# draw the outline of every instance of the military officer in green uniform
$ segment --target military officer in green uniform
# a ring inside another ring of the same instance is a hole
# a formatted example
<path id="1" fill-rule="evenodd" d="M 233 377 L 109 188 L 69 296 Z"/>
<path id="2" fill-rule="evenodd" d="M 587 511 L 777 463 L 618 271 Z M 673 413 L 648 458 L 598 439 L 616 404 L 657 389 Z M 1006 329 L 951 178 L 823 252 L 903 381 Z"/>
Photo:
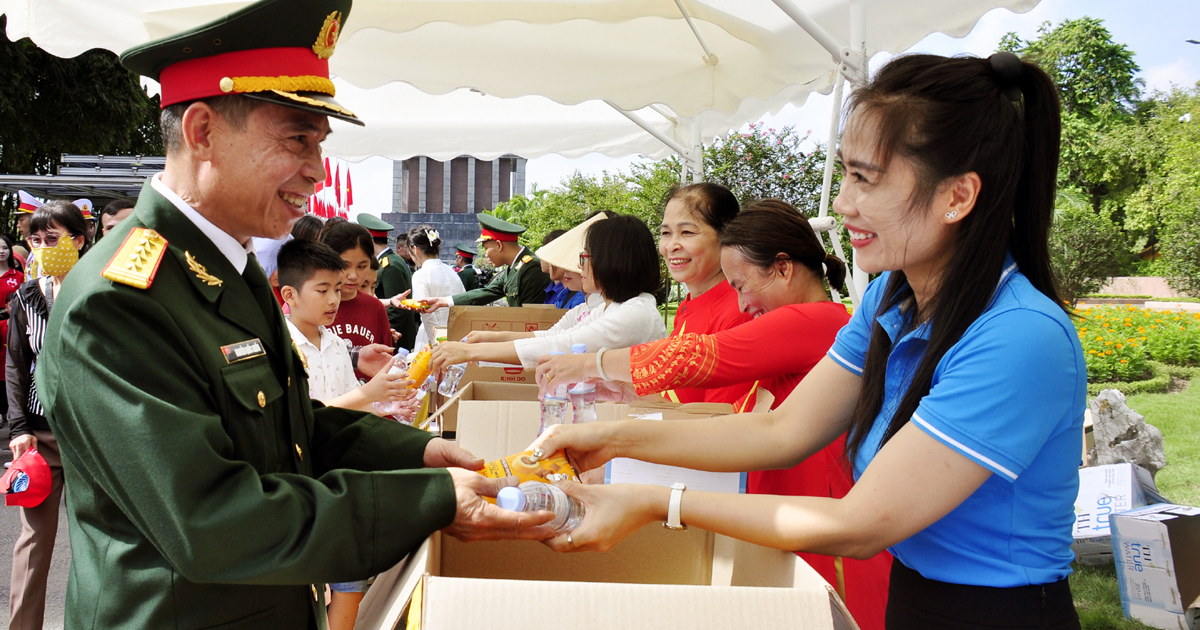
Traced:
<path id="1" fill-rule="evenodd" d="M 530 250 L 518 243 L 518 237 L 527 228 L 481 212 L 477 217 L 481 227 L 481 235 L 476 242 L 482 242 L 486 255 L 496 268 L 505 267 L 488 285 L 456 295 L 429 300 L 429 310 L 457 305 L 487 305 L 503 297 L 509 306 L 519 307 L 528 304 L 543 304 L 545 297 L 545 289 L 551 281 L 548 274 L 541 270 L 540 261 Z"/>
<path id="2" fill-rule="evenodd" d="M 207 25 L 130 50 L 121 57 L 127 68 L 161 82 L 166 167 L 144 186 L 133 214 L 78 263 L 56 297 L 35 378 L 62 453 L 73 558 L 66 599 L 66 628 L 325 628 L 322 583 L 363 579 L 393 566 L 439 527 L 460 538 L 547 538 L 546 517 L 500 510 L 481 499 L 501 485 L 467 470 L 483 463 L 428 433 L 367 414 L 310 403 L 304 357 L 295 350 L 264 272 L 253 255 L 251 237 L 281 238 L 302 214 L 305 200 L 324 177 L 320 145 L 329 130 L 328 115 L 356 123 L 354 115 L 333 101 L 326 62 L 351 7 L 351 0 L 263 0 Z"/>
<path id="3" fill-rule="evenodd" d="M 388 241 L 388 235 L 395 227 L 370 214 L 361 213 L 356 216 L 356 221 L 368 229 L 372 236 L 375 255 L 379 263 L 379 268 L 375 293 L 376 297 L 386 301 L 395 296 L 408 297 L 412 288 L 412 273 L 405 261 L 390 248 Z M 401 334 L 397 346 L 411 351 L 420 325 L 419 313 L 385 304 L 391 328 Z"/>
<path id="4" fill-rule="evenodd" d="M 473 260 L 476 254 L 475 249 L 463 243 L 457 243 L 456 250 L 455 271 L 459 276 L 466 290 L 470 291 L 479 287 L 479 273 L 473 265 Z"/>

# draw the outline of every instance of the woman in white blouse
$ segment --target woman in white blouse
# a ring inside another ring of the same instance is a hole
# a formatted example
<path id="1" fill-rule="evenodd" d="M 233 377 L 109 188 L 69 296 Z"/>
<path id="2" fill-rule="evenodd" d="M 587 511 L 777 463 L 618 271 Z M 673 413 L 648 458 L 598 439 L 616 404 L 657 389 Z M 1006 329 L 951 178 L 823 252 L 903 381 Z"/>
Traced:
<path id="1" fill-rule="evenodd" d="M 617 348 L 657 340 L 666 336 L 665 325 L 653 294 L 659 287 L 661 280 L 657 251 L 652 233 L 642 220 L 634 216 L 612 215 L 595 217 L 568 232 L 538 252 L 549 263 L 580 275 L 583 290 L 590 295 L 585 303 L 570 310 L 552 329 L 530 333 L 472 333 L 467 343 L 450 342 L 441 344 L 434 353 L 431 363 L 433 369 L 468 361 L 490 361 L 535 367 L 539 356 L 555 351 L 568 352 L 573 344 L 585 344 L 591 353 L 607 347 Z"/>
<path id="2" fill-rule="evenodd" d="M 450 266 L 440 260 L 439 255 L 441 241 L 439 233 L 427 224 L 410 229 L 408 233 L 409 249 L 417 268 L 412 275 L 412 299 L 417 300 L 450 296 L 465 292 L 461 279 Z M 449 309 L 441 309 L 420 315 L 422 322 L 413 346 L 414 351 L 436 339 L 434 329 L 447 326 Z"/>

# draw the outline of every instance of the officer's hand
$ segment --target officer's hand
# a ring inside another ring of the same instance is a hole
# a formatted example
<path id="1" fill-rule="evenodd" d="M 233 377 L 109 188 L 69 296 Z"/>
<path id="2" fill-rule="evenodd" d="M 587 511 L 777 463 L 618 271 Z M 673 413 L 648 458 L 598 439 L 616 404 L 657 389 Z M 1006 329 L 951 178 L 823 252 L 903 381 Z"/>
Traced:
<path id="1" fill-rule="evenodd" d="M 389 365 L 392 358 L 392 351 L 391 347 L 381 344 L 371 344 L 360 348 L 357 369 L 369 377 L 373 377 L 377 374 L 379 370 Z"/>
<path id="2" fill-rule="evenodd" d="M 454 305 L 451 297 L 437 297 L 435 298 L 427 298 L 424 300 L 426 304 L 425 308 L 422 309 L 418 312 L 425 313 L 430 313 L 441 308 L 448 308 Z"/>
<path id="3" fill-rule="evenodd" d="M 37 441 L 36 437 L 30 434 L 25 434 L 12 439 L 9 443 L 9 448 L 13 454 L 13 460 L 17 459 L 27 451 L 37 447 Z"/>
<path id="4" fill-rule="evenodd" d="M 484 496 L 494 497 L 500 488 L 518 484 L 515 476 L 498 479 L 484 477 L 477 473 L 457 468 L 449 468 L 455 488 L 457 507 L 453 523 L 442 531 L 462 541 L 509 539 L 545 540 L 554 536 L 554 530 L 544 524 L 554 519 L 553 513 L 546 511 L 528 513 L 504 510 L 484 500 Z"/>
<path id="5" fill-rule="evenodd" d="M 410 289 L 389 298 L 381 298 L 381 302 L 383 302 L 384 306 L 388 306 L 399 309 L 406 308 L 402 305 L 402 301 L 410 295 L 412 289 Z"/>
<path id="6" fill-rule="evenodd" d="M 481 470 L 484 465 L 484 461 L 452 442 L 439 438 L 430 440 L 424 453 L 423 462 L 426 467 L 433 468 L 448 468 L 455 467 L 473 471 Z"/>

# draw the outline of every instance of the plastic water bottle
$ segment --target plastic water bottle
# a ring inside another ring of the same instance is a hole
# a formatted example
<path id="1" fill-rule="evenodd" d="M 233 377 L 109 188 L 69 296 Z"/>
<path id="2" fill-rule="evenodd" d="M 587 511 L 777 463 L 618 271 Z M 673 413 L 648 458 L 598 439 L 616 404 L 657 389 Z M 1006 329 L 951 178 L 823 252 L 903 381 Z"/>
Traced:
<path id="1" fill-rule="evenodd" d="M 548 427 L 565 423 L 567 407 L 570 403 L 567 384 L 557 386 L 554 391 L 546 393 L 541 402 L 541 422 L 538 433 L 540 436 Z M 562 352 L 552 352 L 551 355 L 562 355 Z"/>
<path id="2" fill-rule="evenodd" d="M 395 354 L 395 360 L 388 374 L 402 374 L 407 372 L 407 360 L 409 353 L 408 349 L 398 348 Z M 399 401 L 378 401 L 371 404 L 379 416 L 390 416 L 396 414 L 400 409 Z"/>
<path id="3" fill-rule="evenodd" d="M 459 383 L 467 367 L 466 363 L 456 364 L 447 367 L 440 384 L 438 388 L 439 393 L 446 397 L 450 397 L 457 393 Z"/>
<path id="4" fill-rule="evenodd" d="M 593 421 L 597 419 L 595 406 L 596 396 L 594 383 L 584 382 L 575 383 L 568 391 L 574 411 L 574 423 L 584 423 Z M 588 351 L 586 344 L 573 344 L 571 348 L 572 354 L 584 354 Z"/>
<path id="5" fill-rule="evenodd" d="M 555 518 L 548 524 L 558 533 L 565 533 L 573 530 L 584 520 L 585 506 L 578 500 L 569 496 L 557 486 L 536 481 L 529 481 L 514 487 L 504 487 L 497 494 L 497 504 L 500 508 L 512 511 L 534 512 L 539 511 L 549 511 L 555 513 Z"/>

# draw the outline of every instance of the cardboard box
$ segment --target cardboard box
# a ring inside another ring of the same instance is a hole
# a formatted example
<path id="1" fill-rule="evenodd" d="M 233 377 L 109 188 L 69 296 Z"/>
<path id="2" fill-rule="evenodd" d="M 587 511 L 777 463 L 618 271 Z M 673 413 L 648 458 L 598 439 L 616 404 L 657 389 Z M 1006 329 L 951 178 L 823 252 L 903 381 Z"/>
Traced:
<path id="1" fill-rule="evenodd" d="M 405 629 L 520 628 L 528 630 L 608 630 L 613 628 L 768 629 L 798 628 L 850 630 L 858 628 L 833 589 L 795 554 L 760 547 L 697 530 L 676 533 L 648 525 L 607 553 L 556 554 L 539 543 L 514 541 L 463 543 L 437 533 L 401 564 L 378 577 L 361 604 L 357 628 L 379 630 Z"/>
<path id="2" fill-rule="evenodd" d="M 567 311 L 555 308 L 551 305 L 533 305 L 520 307 L 456 306 L 450 308 L 447 329 L 447 339 L 457 341 L 473 331 L 527 332 L 550 329 Z"/>
<path id="3" fill-rule="evenodd" d="M 651 525 L 643 528 L 606 553 L 559 554 L 537 542 L 511 541 L 464 543 L 437 533 L 401 564 L 377 577 L 362 603 L 356 628 L 373 630 L 519 627 L 530 630 L 599 629 L 653 627 L 722 628 L 775 628 L 854 629 L 858 628 L 833 588 L 795 554 L 756 546 L 695 528 L 678 532 Z M 474 382 L 452 401 L 459 445 L 488 461 L 524 450 L 535 436 L 541 416 L 534 386 Z M 603 404 L 597 415 L 608 420 L 652 412 L 679 419 L 729 411 L 727 406 L 679 406 L 649 400 L 632 406 Z M 493 396 L 533 397 L 527 400 L 502 400 Z"/>
<path id="4" fill-rule="evenodd" d="M 1086 565 L 1106 564 L 1113 561 L 1110 523 L 1111 515 L 1145 506 L 1149 495 L 1152 502 L 1160 498 L 1150 472 L 1133 464 L 1125 463 L 1083 468 L 1079 471 L 1080 486 L 1075 505 L 1076 520 L 1073 529 L 1074 540 L 1072 547 L 1079 562 Z"/>
<path id="5" fill-rule="evenodd" d="M 1122 605 L 1126 616 L 1158 628 L 1186 630 L 1197 630 L 1200 626 L 1200 508 L 1166 504 L 1157 504 L 1116 515 L 1112 519 L 1112 540 Z"/>
<path id="6" fill-rule="evenodd" d="M 487 461 L 519 452 L 536 437 L 540 421 L 540 406 L 537 385 L 491 382 L 470 382 L 452 397 L 443 402 L 428 418 L 439 421 L 442 437 L 456 440 L 459 417 L 465 414 L 478 417 L 483 427 L 511 418 L 533 418 L 532 432 L 519 449 L 492 457 Z"/>

